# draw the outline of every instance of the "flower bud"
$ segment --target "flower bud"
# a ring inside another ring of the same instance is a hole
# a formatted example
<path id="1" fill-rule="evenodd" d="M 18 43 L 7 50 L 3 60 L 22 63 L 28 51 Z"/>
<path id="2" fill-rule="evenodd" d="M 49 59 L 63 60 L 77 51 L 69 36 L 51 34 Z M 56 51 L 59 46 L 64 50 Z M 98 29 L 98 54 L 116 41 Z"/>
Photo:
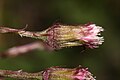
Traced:
<path id="1" fill-rule="evenodd" d="M 56 67 L 52 67 L 43 72 L 43 80 L 95 80 L 95 79 L 90 72 L 89 72 L 87 68 L 83 68 L 81 67 L 72 69 L 68 68 L 60 68 Z"/>

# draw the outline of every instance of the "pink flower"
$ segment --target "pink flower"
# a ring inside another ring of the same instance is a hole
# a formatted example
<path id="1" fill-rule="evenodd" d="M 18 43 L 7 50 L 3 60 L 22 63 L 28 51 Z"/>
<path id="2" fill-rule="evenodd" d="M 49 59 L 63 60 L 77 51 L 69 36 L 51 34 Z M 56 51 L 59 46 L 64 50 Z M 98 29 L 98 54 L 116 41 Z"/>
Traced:
<path id="1" fill-rule="evenodd" d="M 43 31 L 39 32 L 34 32 L 26 31 L 23 29 L 11 29 L 13 28 L 0 27 L 0 32 L 3 33 L 13 32 L 17 33 L 21 36 L 23 36 L 39 39 L 43 40 L 51 49 L 60 49 L 64 47 L 82 46 L 88 47 L 89 48 L 93 48 L 91 49 L 99 47 L 99 45 L 101 45 L 104 41 L 103 37 L 99 37 L 102 35 L 100 34 L 103 30 L 103 28 L 99 26 L 97 26 L 94 24 L 77 25 L 76 26 L 72 25 L 64 25 L 60 24 L 56 24 L 51 27 Z"/>
<path id="2" fill-rule="evenodd" d="M 45 71 L 43 71 L 43 79 L 46 80 L 95 80 L 95 79 L 91 73 L 89 72 L 87 68 L 82 68 L 80 67 L 71 69 L 69 68 L 64 68 L 56 67 L 52 67 L 50 68 Z"/>
<path id="3" fill-rule="evenodd" d="M 104 41 L 103 37 L 100 37 L 101 34 L 99 33 L 104 30 L 103 29 L 103 28 L 99 26 L 97 26 L 94 24 L 76 25 L 78 26 L 66 25 L 65 25 L 58 24 L 54 25 L 48 29 L 46 30 L 47 34 L 47 36 L 46 41 L 48 45 L 55 49 L 59 49 L 63 47 L 67 47 L 78 46 L 86 45 L 84 46 L 91 48 L 96 48 L 104 42 Z"/>

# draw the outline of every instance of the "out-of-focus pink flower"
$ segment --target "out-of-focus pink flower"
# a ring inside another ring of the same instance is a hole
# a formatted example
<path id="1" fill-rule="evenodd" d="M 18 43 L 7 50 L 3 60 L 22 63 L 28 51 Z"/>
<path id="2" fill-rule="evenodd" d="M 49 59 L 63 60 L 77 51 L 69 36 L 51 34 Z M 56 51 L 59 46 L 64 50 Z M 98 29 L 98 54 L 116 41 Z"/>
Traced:
<path id="1" fill-rule="evenodd" d="M 50 68 L 43 72 L 43 79 L 46 80 L 95 80 L 95 79 L 92 74 L 87 70 L 89 69 L 78 67 L 80 68 L 69 69 L 71 68 L 65 68 L 53 67 L 51 68 Z"/>

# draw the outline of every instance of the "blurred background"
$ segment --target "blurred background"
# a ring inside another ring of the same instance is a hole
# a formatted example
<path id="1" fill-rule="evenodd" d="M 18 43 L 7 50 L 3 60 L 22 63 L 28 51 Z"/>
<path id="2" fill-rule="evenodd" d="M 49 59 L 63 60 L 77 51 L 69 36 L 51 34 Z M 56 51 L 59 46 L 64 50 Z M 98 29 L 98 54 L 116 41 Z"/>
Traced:
<path id="1" fill-rule="evenodd" d="M 49 27 L 55 23 L 58 22 L 65 24 L 86 24 L 84 23 L 92 22 L 100 26 L 102 26 L 105 30 L 102 35 L 104 35 L 105 41 L 99 48 L 95 49 L 88 49 L 81 53 L 82 49 L 82 47 L 77 47 L 61 49 L 61 50 L 52 52 L 37 50 L 30 52 L 27 54 L 21 55 L 14 58 L 0 59 L 0 69 L 18 70 L 21 69 L 24 71 L 31 72 L 37 72 L 45 69 L 52 66 L 58 66 L 71 68 L 76 67 L 81 64 L 84 67 L 88 67 L 91 72 L 93 73 L 97 80 L 120 80 L 120 41 L 120 35 L 119 37 L 120 31 L 119 32 L 120 26 L 120 1 L 118 0 L 0 0 L 0 26 L 5 26 L 15 28 L 24 28 L 27 23 L 29 25 L 27 29 L 27 30 L 34 31 L 41 31 L 48 28 Z M 11 47 L 16 46 L 22 45 L 33 42 L 39 40 L 28 38 L 22 38 L 18 35 L 12 34 L 0 34 L 0 52 L 4 51 Z"/>

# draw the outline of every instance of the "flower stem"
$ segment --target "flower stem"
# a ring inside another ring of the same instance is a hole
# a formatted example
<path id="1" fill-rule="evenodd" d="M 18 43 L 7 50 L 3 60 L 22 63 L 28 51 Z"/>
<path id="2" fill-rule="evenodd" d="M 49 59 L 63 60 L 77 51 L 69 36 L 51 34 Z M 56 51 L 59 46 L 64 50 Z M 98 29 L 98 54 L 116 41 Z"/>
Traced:
<path id="1" fill-rule="evenodd" d="M 34 73 L 29 73 L 20 71 L 22 70 L 17 71 L 5 70 L 0 70 L 0 76 L 3 77 L 13 78 L 20 79 L 26 79 L 24 80 L 29 79 L 42 80 L 42 72 Z"/>
<path id="2" fill-rule="evenodd" d="M 47 37 L 43 35 L 46 35 L 46 31 L 36 32 L 25 31 L 24 29 L 16 29 L 4 27 L 0 27 L 0 33 L 16 33 L 20 35 L 22 38 L 22 36 L 34 38 L 39 39 L 45 40 L 44 39 Z"/>

